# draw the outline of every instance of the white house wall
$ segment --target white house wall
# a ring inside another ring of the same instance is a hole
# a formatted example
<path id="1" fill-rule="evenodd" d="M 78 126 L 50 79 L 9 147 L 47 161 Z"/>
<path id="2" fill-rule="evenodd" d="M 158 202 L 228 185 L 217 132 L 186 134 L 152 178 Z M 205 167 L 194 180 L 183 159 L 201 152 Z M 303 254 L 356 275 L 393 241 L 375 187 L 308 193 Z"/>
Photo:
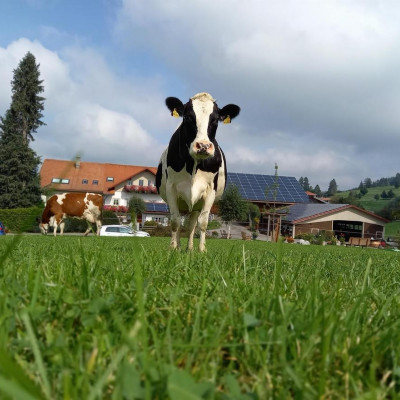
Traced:
<path id="1" fill-rule="evenodd" d="M 143 186 L 149 186 L 149 182 L 153 185 L 155 185 L 155 175 L 154 175 L 147 171 L 145 171 L 136 176 L 130 181 L 128 180 L 120 184 L 115 186 L 115 193 L 112 195 L 106 197 L 105 205 L 114 205 L 114 200 L 117 199 L 119 200 L 119 206 L 128 206 L 130 199 L 134 196 L 141 198 L 146 202 L 159 202 L 164 203 L 164 202 L 159 194 L 128 192 L 124 191 L 124 186 L 130 184 L 139 186 L 139 181 L 143 179 Z"/>
<path id="2" fill-rule="evenodd" d="M 155 175 L 147 171 L 145 171 L 135 176 L 131 181 L 131 185 L 139 185 L 139 181 L 142 180 L 143 180 L 143 186 L 151 186 L 151 185 L 155 186 Z M 128 184 L 128 180 L 127 182 L 124 184 Z"/>
<path id="3" fill-rule="evenodd" d="M 308 220 L 306 223 L 323 222 L 337 220 L 352 221 L 356 221 L 380 225 L 386 225 L 383 221 L 370 215 L 358 210 L 352 209 L 348 209 L 332 214 Z"/>

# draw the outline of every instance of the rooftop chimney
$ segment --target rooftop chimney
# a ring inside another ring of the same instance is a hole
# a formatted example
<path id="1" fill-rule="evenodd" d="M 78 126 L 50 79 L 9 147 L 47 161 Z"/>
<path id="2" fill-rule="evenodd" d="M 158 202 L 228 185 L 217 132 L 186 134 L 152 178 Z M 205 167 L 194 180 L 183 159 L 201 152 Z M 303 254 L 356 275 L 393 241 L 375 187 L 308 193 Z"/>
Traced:
<path id="1" fill-rule="evenodd" d="M 75 168 L 78 169 L 80 168 L 80 158 L 81 157 L 77 156 L 75 162 Z"/>

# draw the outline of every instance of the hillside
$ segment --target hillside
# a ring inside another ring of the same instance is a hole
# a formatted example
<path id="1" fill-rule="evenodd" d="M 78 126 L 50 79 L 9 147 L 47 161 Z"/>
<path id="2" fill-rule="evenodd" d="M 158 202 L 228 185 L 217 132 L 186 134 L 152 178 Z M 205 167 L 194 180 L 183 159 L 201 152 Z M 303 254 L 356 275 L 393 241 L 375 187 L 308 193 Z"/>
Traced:
<path id="1" fill-rule="evenodd" d="M 380 186 L 378 187 L 374 187 L 368 188 L 368 193 L 359 199 L 360 203 L 366 210 L 371 211 L 375 213 L 379 211 L 385 207 L 389 203 L 391 199 L 381 199 L 377 200 L 373 197 L 377 194 L 380 195 L 384 189 L 387 193 L 391 189 L 395 194 L 395 196 L 400 196 L 400 188 L 396 188 L 393 186 Z M 348 191 L 344 191 L 337 194 L 346 198 L 349 194 L 350 190 Z M 360 190 L 352 190 L 358 194 Z"/>

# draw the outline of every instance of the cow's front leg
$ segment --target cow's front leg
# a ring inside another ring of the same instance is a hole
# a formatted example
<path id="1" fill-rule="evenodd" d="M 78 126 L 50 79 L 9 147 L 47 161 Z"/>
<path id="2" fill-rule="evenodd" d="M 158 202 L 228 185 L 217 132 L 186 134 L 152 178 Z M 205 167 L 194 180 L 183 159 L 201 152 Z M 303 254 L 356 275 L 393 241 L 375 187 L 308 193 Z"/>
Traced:
<path id="1" fill-rule="evenodd" d="M 53 218 L 52 224 L 51 224 L 53 227 L 53 234 L 56 238 L 57 232 L 58 227 L 62 221 L 62 217 L 59 215 L 55 215 Z"/>
<path id="2" fill-rule="evenodd" d="M 63 235 L 65 226 L 65 222 L 64 220 L 60 223 L 59 227 L 60 225 L 60 235 Z"/>
<path id="3" fill-rule="evenodd" d="M 187 248 L 189 251 L 193 250 L 193 239 L 195 231 L 196 226 L 197 224 L 197 220 L 199 216 L 199 211 L 192 211 L 189 217 L 189 236 Z"/>
<path id="4" fill-rule="evenodd" d="M 101 220 L 96 220 L 96 235 L 99 236 L 100 234 L 101 227 L 102 225 Z"/>
<path id="5" fill-rule="evenodd" d="M 180 248 L 180 231 L 179 231 L 181 223 L 181 219 L 179 211 L 175 213 L 171 211 L 171 240 L 170 247 L 173 249 Z"/>
<path id="6" fill-rule="evenodd" d="M 175 189 L 172 186 L 166 187 L 167 203 L 170 210 L 171 222 L 171 241 L 170 246 L 173 250 L 180 247 L 180 233 L 179 231 L 181 223 L 181 219 L 179 210 L 177 197 Z"/>
<path id="7" fill-rule="evenodd" d="M 90 223 L 88 222 L 90 221 L 86 221 L 87 223 L 87 225 L 88 227 L 83 236 L 87 236 L 91 230 L 92 228 Z"/>
<path id="8" fill-rule="evenodd" d="M 209 194 L 205 200 L 205 202 L 202 210 L 198 219 L 198 221 L 200 229 L 200 237 L 199 250 L 202 252 L 206 251 L 205 242 L 206 230 L 207 230 L 209 215 L 210 210 L 214 202 L 215 198 L 215 191 L 213 190 Z"/>

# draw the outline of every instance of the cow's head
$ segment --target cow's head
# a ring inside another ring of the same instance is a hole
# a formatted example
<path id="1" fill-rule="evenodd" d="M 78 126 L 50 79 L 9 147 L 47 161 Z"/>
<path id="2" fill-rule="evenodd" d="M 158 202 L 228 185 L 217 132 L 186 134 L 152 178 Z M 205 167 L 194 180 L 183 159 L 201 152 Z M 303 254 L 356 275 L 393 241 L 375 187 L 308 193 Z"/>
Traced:
<path id="1" fill-rule="evenodd" d="M 41 218 L 38 218 L 36 219 L 39 224 L 39 227 L 42 234 L 46 235 L 48 233 L 49 229 L 49 225 L 53 226 L 50 224 L 52 223 L 44 223 Z M 50 220 L 49 222 L 51 222 Z"/>
<path id="2" fill-rule="evenodd" d="M 48 233 L 49 225 L 50 224 L 39 223 L 39 227 L 42 234 L 46 235 Z"/>
<path id="3" fill-rule="evenodd" d="M 181 134 L 185 136 L 182 138 L 189 150 L 190 155 L 195 159 L 206 159 L 214 156 L 215 150 L 215 137 L 219 121 L 223 121 L 224 123 L 228 123 L 239 114 L 240 109 L 237 105 L 229 104 L 220 109 L 211 95 L 203 92 L 195 95 L 185 105 L 177 98 L 169 96 L 166 100 L 166 104 L 174 117 L 183 117 L 183 121 L 181 127 Z"/>

